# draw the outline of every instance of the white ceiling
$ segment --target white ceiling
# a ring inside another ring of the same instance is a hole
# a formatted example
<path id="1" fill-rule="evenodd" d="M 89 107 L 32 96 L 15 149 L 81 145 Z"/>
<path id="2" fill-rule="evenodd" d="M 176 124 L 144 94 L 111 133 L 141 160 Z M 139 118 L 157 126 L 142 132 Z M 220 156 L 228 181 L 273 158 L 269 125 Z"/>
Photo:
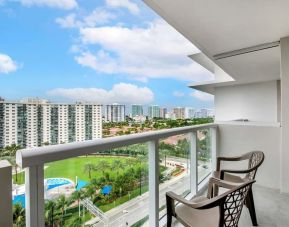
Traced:
<path id="1" fill-rule="evenodd" d="M 227 52 L 233 51 L 258 45 L 278 41 L 283 37 L 289 36 L 289 0 L 219 0 L 215 1 L 209 0 L 144 0 L 147 4 L 195 45 L 207 56 L 223 69 L 227 73 L 237 81 L 244 83 L 254 82 L 278 79 L 280 76 L 279 61 L 280 63 L 280 48 L 276 47 L 227 58 L 219 60 L 215 60 L 213 56 Z"/>

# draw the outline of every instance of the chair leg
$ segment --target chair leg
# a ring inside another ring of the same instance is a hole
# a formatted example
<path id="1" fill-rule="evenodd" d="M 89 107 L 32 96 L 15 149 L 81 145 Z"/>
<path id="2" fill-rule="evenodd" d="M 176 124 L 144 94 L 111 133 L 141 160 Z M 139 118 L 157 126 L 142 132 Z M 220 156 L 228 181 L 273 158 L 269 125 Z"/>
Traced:
<path id="1" fill-rule="evenodd" d="M 167 216 L 167 227 L 171 227 L 172 223 L 172 215 L 168 213 Z"/>
<path id="2" fill-rule="evenodd" d="M 246 200 L 246 206 L 248 207 L 249 211 L 253 226 L 258 226 L 256 214 L 254 202 L 253 193 L 251 188 L 248 192 L 248 194 Z"/>
<path id="3" fill-rule="evenodd" d="M 167 215 L 167 227 L 171 227 L 172 223 L 172 217 L 174 213 L 174 202 L 170 197 L 166 195 L 166 199 Z"/>

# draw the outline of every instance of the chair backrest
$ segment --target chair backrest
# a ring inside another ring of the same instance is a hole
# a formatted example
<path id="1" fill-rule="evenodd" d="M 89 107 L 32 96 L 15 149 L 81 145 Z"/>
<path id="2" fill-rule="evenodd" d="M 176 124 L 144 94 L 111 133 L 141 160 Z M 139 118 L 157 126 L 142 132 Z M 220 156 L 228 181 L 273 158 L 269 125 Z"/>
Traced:
<path id="1" fill-rule="evenodd" d="M 245 200 L 248 192 L 255 181 L 250 180 L 245 183 L 225 193 L 224 193 L 222 201 L 220 205 L 220 218 L 219 227 L 237 227 Z"/>
<path id="2" fill-rule="evenodd" d="M 251 180 L 255 179 L 256 174 L 259 167 L 260 167 L 264 160 L 265 156 L 263 152 L 259 151 L 253 151 L 249 153 L 250 155 L 248 167 L 248 168 L 253 170 L 248 173 L 247 173 L 246 177 Z"/>

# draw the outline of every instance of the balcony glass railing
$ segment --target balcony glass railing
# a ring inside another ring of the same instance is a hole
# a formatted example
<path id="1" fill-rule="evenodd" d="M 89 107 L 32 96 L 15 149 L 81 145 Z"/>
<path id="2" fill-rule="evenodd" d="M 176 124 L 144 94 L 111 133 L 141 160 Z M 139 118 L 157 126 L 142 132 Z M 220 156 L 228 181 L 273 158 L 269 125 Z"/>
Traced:
<path id="1" fill-rule="evenodd" d="M 197 133 L 197 152 L 198 172 L 198 184 L 200 184 L 212 171 L 212 143 L 211 138 L 212 134 L 210 129 L 206 129 L 202 130 L 198 130 Z"/>
<path id="2" fill-rule="evenodd" d="M 159 198 L 160 219 L 166 214 L 166 191 L 173 191 L 179 194 L 186 196 L 191 192 L 190 179 L 190 165 L 189 167 L 190 159 L 190 151 L 189 134 L 181 134 L 162 139 L 159 142 L 159 152 L 160 158 L 159 167 L 160 171 Z"/>
<path id="3" fill-rule="evenodd" d="M 26 226 L 49 226 L 53 223 L 60 226 L 70 226 L 82 223 L 91 224 L 95 226 L 141 226 L 146 223 L 150 226 L 158 226 L 160 218 L 166 214 L 165 203 L 165 192 L 172 191 L 185 195 L 194 195 L 199 191 L 198 184 L 206 178 L 211 172 L 215 157 L 216 131 L 217 124 L 207 124 L 205 125 L 193 126 L 163 130 L 75 143 L 21 150 L 17 153 L 16 162 L 26 171 L 18 173 L 18 185 L 24 184 L 21 189 L 26 198 L 22 202 L 23 206 L 17 214 Z M 1 181 L 8 183 L 11 176 L 11 169 L 5 172 L 5 167 L 0 168 Z M 6 214 L 5 219 L 12 218 L 12 212 L 6 209 L 2 215 Z M 2 187 L 0 191 L 3 196 L 9 192 L 8 188 Z M 0 211 L 5 210 L 0 202 Z"/>

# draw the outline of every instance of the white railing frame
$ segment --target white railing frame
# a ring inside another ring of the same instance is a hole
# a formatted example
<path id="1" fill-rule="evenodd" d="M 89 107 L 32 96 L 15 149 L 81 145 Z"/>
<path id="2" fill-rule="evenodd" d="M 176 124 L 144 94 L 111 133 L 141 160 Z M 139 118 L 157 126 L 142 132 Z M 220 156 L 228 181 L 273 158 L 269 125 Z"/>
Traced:
<path id="1" fill-rule="evenodd" d="M 190 137 L 191 151 L 191 157 L 190 161 L 192 177 L 191 178 L 192 192 L 197 192 L 198 188 L 196 142 L 196 133 L 198 130 L 211 129 L 213 133 L 211 137 L 212 141 L 212 158 L 216 156 L 216 132 L 217 124 L 211 123 L 201 125 L 191 126 L 147 132 L 143 133 L 99 139 L 91 141 L 77 142 L 66 144 L 55 145 L 19 150 L 16 155 L 16 163 L 22 168 L 26 168 L 25 173 L 26 179 L 25 183 L 26 187 L 26 227 L 40 227 L 44 226 L 44 189 L 43 184 L 44 180 L 43 167 L 45 163 L 91 154 L 107 150 L 140 143 L 148 143 L 149 152 L 149 226 L 154 227 L 159 227 L 159 155 L 158 144 L 160 139 L 172 136 L 189 133 Z"/>

